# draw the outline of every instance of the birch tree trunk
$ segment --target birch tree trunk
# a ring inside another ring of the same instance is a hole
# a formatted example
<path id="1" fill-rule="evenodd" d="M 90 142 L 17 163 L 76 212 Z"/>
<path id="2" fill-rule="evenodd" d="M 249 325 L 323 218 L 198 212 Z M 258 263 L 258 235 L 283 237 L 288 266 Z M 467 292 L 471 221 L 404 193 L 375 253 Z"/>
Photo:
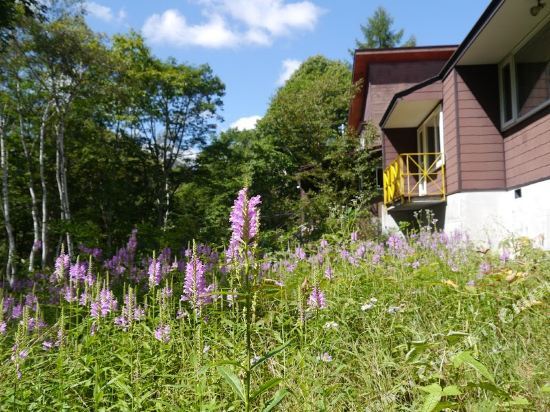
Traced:
<path id="1" fill-rule="evenodd" d="M 13 285 L 14 281 L 15 272 L 14 257 L 16 248 L 13 228 L 11 224 L 10 215 L 9 190 L 8 152 L 7 151 L 5 139 L 5 119 L 0 117 L 0 166 L 2 170 L 2 202 L 5 226 L 8 239 L 8 257 L 6 265 L 6 275 L 10 285 Z"/>
<path id="2" fill-rule="evenodd" d="M 67 183 L 66 160 L 64 149 L 64 136 L 65 126 L 63 114 L 59 109 L 58 111 L 61 115 L 58 123 L 56 127 L 56 177 L 60 199 L 61 215 L 61 220 L 66 223 L 70 222 L 71 217 L 69 203 L 69 199 Z M 70 257 L 73 255 L 73 250 L 70 231 L 66 230 L 67 251 Z"/>
<path id="3" fill-rule="evenodd" d="M 39 139 L 39 170 L 42 193 L 41 206 L 41 240 L 42 246 L 41 265 L 42 269 L 46 268 L 48 252 L 48 230 L 47 189 L 45 173 L 45 158 L 44 154 L 45 150 L 45 140 L 46 124 L 49 117 L 49 111 L 51 106 L 51 102 L 48 102 L 43 114 L 41 121 Z"/>
<path id="4" fill-rule="evenodd" d="M 20 107 L 18 107 L 20 134 L 20 139 L 27 165 L 28 179 L 27 183 L 29 192 L 31 199 L 31 213 L 33 224 L 33 243 L 29 255 L 29 263 L 28 268 L 29 272 L 33 272 L 34 268 L 35 253 L 38 248 L 40 240 L 40 225 L 37 199 L 34 187 L 33 171 L 31 154 L 27 145 L 25 137 L 25 131 L 22 112 Z"/>

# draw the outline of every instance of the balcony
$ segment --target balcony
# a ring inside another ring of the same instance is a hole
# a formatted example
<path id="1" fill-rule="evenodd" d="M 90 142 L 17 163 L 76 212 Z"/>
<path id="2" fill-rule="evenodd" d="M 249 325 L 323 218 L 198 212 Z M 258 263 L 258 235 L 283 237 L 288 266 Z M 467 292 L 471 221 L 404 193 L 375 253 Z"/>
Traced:
<path id="1" fill-rule="evenodd" d="M 388 208 L 404 210 L 413 210 L 445 202 L 446 197 L 444 156 L 442 152 L 402 153 L 384 170 L 384 203 Z"/>

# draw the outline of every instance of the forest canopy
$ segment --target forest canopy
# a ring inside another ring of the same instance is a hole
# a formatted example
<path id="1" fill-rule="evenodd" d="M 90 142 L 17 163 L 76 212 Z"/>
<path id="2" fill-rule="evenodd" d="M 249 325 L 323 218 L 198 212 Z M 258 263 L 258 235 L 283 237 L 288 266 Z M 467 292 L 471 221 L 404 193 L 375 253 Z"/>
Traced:
<path id="1" fill-rule="evenodd" d="M 331 217 L 351 204 L 363 203 L 376 194 L 373 176 L 375 164 L 354 135 L 346 130 L 348 104 L 357 87 L 352 85 L 349 64 L 319 56 L 310 57 L 274 95 L 266 114 L 254 130 L 219 130 L 225 85 L 208 64 L 195 66 L 155 56 L 137 32 L 109 37 L 90 30 L 78 8 L 61 8 L 42 19 L 21 10 L 2 53 L 0 69 L 0 121 L 3 224 L 6 228 L 0 252 L 9 276 L 25 266 L 30 270 L 50 265 L 62 248 L 74 256 L 84 247 L 102 248 L 110 254 L 125 242 L 133 227 L 139 230 L 142 247 L 182 246 L 194 239 L 224 245 L 228 237 L 226 221 L 235 193 L 245 185 L 263 198 L 263 242 L 270 245 L 282 244 L 290 237 L 313 239 L 331 226 Z"/>

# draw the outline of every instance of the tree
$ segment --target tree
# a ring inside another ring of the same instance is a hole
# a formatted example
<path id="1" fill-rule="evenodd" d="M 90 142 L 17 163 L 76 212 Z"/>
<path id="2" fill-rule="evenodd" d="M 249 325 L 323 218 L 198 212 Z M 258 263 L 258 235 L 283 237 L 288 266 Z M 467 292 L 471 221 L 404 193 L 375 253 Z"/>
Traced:
<path id="1" fill-rule="evenodd" d="M 362 25 L 360 26 L 363 36 L 363 40 L 356 40 L 356 48 L 390 48 L 397 47 L 400 43 L 404 33 L 403 29 L 396 32 L 392 29 L 393 19 L 387 11 L 382 7 L 378 7 L 375 11 L 372 17 L 368 18 L 367 25 Z M 414 36 L 412 36 L 404 43 L 400 46 L 408 47 L 412 47 L 416 45 L 416 40 Z"/>
<path id="2" fill-rule="evenodd" d="M 274 97 L 264 118 L 258 122 L 258 141 L 264 142 L 264 150 L 278 154 L 279 165 L 273 165 L 269 176 L 270 184 L 259 191 L 266 204 L 277 204 L 276 210 L 263 209 L 263 219 L 271 229 L 298 227 L 305 233 L 312 230 L 317 233 L 322 232 L 324 223 L 331 207 L 338 204 L 345 204 L 362 190 L 357 177 L 349 178 L 359 169 L 359 165 L 345 160 L 349 156 L 361 163 L 367 159 L 359 155 L 359 138 L 348 136 L 345 128 L 350 101 L 358 86 L 352 85 L 350 70 L 345 63 L 328 59 L 322 56 L 315 56 L 306 60 Z M 335 156 L 335 149 L 342 156 Z"/>
<path id="3" fill-rule="evenodd" d="M 28 18 L 35 18 L 38 20 L 43 20 L 47 10 L 46 6 L 42 0 L 0 0 L 0 48 L 4 47 L 11 36 L 12 37 L 14 31 L 21 21 L 20 17 L 23 15 Z"/>
<path id="4" fill-rule="evenodd" d="M 173 59 L 162 61 L 152 56 L 140 35 L 132 33 L 128 36 L 119 36 L 114 39 L 114 51 L 124 64 L 123 80 L 125 86 L 133 93 L 131 109 L 127 116 L 126 126 L 134 131 L 133 133 L 144 141 L 151 154 L 160 177 L 157 184 L 158 224 L 166 231 L 169 225 L 169 219 L 172 208 L 171 202 L 177 186 L 178 167 L 185 163 L 185 153 L 203 145 L 213 134 L 215 127 L 214 121 L 219 119 L 217 111 L 222 105 L 221 98 L 224 94 L 225 86 L 207 64 L 196 67 L 178 63 Z"/>

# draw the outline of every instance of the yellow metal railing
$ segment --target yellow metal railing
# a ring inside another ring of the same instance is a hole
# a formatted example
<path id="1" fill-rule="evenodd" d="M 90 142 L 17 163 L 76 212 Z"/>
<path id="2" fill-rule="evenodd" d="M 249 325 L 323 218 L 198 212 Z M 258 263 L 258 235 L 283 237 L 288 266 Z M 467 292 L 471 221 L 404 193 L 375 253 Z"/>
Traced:
<path id="1" fill-rule="evenodd" d="M 390 205 L 399 201 L 403 204 L 407 202 L 411 202 L 411 199 L 424 196 L 439 197 L 444 201 L 446 196 L 445 179 L 444 154 L 440 152 L 436 152 L 430 153 L 426 152 L 424 153 L 407 153 L 401 154 L 394 160 L 389 165 L 384 171 L 384 201 L 385 205 Z"/>

